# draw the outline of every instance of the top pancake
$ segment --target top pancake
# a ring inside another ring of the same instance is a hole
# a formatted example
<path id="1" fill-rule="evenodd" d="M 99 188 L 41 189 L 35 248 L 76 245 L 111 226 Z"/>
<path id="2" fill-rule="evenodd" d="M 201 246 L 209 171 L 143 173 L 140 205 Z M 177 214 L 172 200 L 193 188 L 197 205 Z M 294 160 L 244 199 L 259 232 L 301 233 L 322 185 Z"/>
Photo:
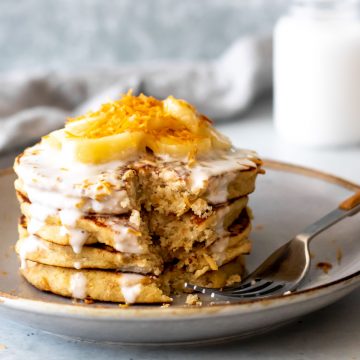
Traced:
<path id="1" fill-rule="evenodd" d="M 154 209 L 160 213 L 181 215 L 190 210 L 200 216 L 205 216 L 212 206 L 247 195 L 254 190 L 256 176 L 261 170 L 261 161 L 253 151 L 236 150 L 226 155 L 205 161 L 198 161 L 191 165 L 178 161 L 164 161 L 149 154 L 134 161 L 117 161 L 103 165 L 63 164 L 59 154 L 42 143 L 40 143 L 28 149 L 16 159 L 14 168 L 19 178 L 20 185 L 32 203 L 63 209 L 75 208 L 84 213 L 119 214 L 128 212 L 133 209 L 138 209 L 142 206 L 149 210 Z"/>

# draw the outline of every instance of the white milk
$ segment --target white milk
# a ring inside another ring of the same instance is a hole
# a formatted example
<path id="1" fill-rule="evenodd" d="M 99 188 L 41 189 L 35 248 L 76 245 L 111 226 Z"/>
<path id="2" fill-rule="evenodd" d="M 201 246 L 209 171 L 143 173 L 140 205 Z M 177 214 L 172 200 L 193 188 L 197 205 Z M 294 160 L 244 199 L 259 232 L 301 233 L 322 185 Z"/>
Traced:
<path id="1" fill-rule="evenodd" d="M 312 146 L 328 146 L 345 145 L 360 142 L 360 22 L 358 12 L 360 2 L 348 0 L 316 0 L 310 1 L 302 0 L 294 3 L 288 15 L 280 19 L 275 29 L 274 40 L 274 109 L 275 125 L 279 133 L 287 140 L 296 143 Z"/>

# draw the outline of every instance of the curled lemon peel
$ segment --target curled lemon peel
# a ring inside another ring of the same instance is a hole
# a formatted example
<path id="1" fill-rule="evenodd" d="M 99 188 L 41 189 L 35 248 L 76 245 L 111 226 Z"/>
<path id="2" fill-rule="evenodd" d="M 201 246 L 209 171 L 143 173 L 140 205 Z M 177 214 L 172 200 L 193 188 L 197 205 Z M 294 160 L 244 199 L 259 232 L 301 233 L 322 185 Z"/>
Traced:
<path id="1" fill-rule="evenodd" d="M 126 131 L 130 132 L 139 131 L 154 135 L 159 134 L 159 136 L 168 135 L 174 135 L 175 129 L 179 138 L 190 139 L 197 136 L 191 131 L 193 123 L 197 122 L 210 123 L 206 117 L 197 115 L 195 108 L 183 100 L 177 100 L 170 95 L 166 100 L 162 101 L 150 96 L 145 96 L 143 93 L 138 96 L 133 96 L 131 90 L 121 98 L 121 99 L 103 104 L 98 111 L 90 112 L 84 115 L 74 118 L 69 118 L 66 124 L 65 129 L 69 136 L 87 138 L 98 138 L 122 133 Z M 188 123 L 185 124 L 167 110 L 169 102 L 180 105 L 179 112 L 187 110 L 190 114 L 188 114 Z"/>

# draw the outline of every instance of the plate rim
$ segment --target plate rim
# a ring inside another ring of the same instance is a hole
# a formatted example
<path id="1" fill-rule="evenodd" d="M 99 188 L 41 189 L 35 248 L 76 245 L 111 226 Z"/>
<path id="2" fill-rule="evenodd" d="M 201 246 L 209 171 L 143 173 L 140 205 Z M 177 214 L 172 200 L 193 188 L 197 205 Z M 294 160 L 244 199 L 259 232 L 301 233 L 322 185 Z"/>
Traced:
<path id="1" fill-rule="evenodd" d="M 253 306 L 262 305 L 264 309 L 268 309 L 282 305 L 283 300 L 297 301 L 301 301 L 303 297 L 309 298 L 316 292 L 325 292 L 342 284 L 346 287 L 350 287 L 360 281 L 360 270 L 353 273 L 336 280 L 310 288 L 298 291 L 285 296 L 279 295 L 263 299 L 254 299 L 235 301 L 228 303 L 217 303 L 210 305 L 199 306 L 195 307 L 191 306 L 184 306 L 163 308 L 158 305 L 154 306 L 150 305 L 131 306 L 122 308 L 105 307 L 100 305 L 95 307 L 73 302 L 68 304 L 35 299 L 30 299 L 4 292 L 0 290 L 0 305 L 16 310 L 29 311 L 39 314 L 78 317 L 83 317 L 87 315 L 95 315 L 98 320 L 111 317 L 114 321 L 119 319 L 146 320 L 146 319 L 153 320 L 152 316 L 158 317 L 160 313 L 165 315 L 192 315 L 203 315 L 220 314 L 222 310 L 235 310 L 247 308 L 249 309 Z M 323 171 L 303 166 L 271 159 L 263 159 L 264 169 L 268 168 L 277 171 L 284 171 L 318 179 L 325 182 L 334 184 L 351 191 L 356 191 L 360 190 L 360 185 L 337 176 Z M 10 168 L 0 169 L 0 178 L 14 174 L 14 169 Z"/>

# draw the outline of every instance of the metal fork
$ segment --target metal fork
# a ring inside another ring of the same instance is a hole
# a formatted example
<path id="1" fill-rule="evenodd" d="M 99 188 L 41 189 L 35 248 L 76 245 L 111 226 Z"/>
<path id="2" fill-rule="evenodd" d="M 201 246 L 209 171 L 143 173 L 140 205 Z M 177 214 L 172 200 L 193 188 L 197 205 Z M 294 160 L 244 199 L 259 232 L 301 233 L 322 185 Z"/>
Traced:
<path id="1" fill-rule="evenodd" d="M 360 190 L 353 195 L 341 203 L 337 208 L 326 215 L 306 228 L 292 239 L 279 248 L 273 253 L 254 271 L 241 282 L 224 288 L 208 288 L 188 283 L 183 284 L 185 288 L 215 297 L 218 296 L 239 299 L 247 299 L 280 295 L 285 295 L 297 289 L 309 271 L 310 265 L 309 243 L 314 237 L 339 221 L 360 211 Z"/>

